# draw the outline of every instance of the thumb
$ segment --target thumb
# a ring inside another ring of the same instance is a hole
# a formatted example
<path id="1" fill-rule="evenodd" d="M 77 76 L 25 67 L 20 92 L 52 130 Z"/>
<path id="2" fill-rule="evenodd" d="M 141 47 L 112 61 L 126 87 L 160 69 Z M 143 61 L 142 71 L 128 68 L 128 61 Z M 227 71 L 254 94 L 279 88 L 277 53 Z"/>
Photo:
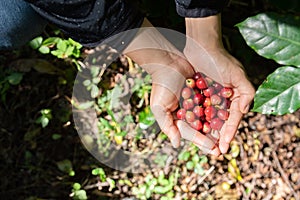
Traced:
<path id="1" fill-rule="evenodd" d="M 175 125 L 174 122 L 173 114 L 164 107 L 158 104 L 155 105 L 152 105 L 151 108 L 152 112 L 156 119 L 156 120 L 160 127 L 163 132 L 167 135 L 170 140 L 171 143 L 174 148 L 178 148 L 180 145 L 180 139 L 181 137 L 179 131 Z"/>

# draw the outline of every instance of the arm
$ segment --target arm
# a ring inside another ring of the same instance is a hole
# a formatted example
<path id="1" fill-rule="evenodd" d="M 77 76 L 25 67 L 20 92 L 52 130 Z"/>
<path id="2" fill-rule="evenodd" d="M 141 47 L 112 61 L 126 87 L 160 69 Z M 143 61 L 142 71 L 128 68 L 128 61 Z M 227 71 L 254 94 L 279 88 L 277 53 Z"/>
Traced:
<path id="1" fill-rule="evenodd" d="M 141 13 L 131 5 L 124 0 L 114 1 L 92 0 L 27 0 L 32 6 L 36 12 L 62 30 L 68 36 L 86 46 L 94 47 L 101 43 L 105 39 L 126 30 L 140 27 L 143 21 L 143 17 Z M 127 40 L 122 44 L 116 45 L 120 50 L 126 46 L 132 38 L 134 36 L 126 38 Z"/>
<path id="2" fill-rule="evenodd" d="M 194 73 L 192 66 L 188 62 L 182 53 L 180 52 L 171 44 L 154 28 L 151 25 L 146 19 L 143 25 L 149 28 L 141 28 L 137 35 L 125 50 L 124 53 L 130 57 L 149 73 L 152 78 L 152 88 L 150 104 L 151 104 L 151 109 L 162 131 L 169 137 L 174 147 L 178 147 L 181 137 L 190 141 L 191 141 L 200 148 L 203 152 L 218 155 L 220 154 L 218 147 L 215 147 L 215 141 L 196 131 L 188 131 L 188 125 L 184 122 L 175 120 L 173 113 L 178 107 L 178 101 L 181 89 L 184 82 L 187 77 L 191 77 Z"/>
<path id="3" fill-rule="evenodd" d="M 234 91 L 234 96 L 232 99 L 232 103 L 230 107 L 230 116 L 228 120 L 224 125 L 220 133 L 219 147 L 222 153 L 226 153 L 229 147 L 229 145 L 236 132 L 243 115 L 248 112 L 250 104 L 254 96 L 255 92 L 254 88 L 248 80 L 242 66 L 242 64 L 233 57 L 224 49 L 222 41 L 221 24 L 221 15 L 219 14 L 226 1 L 211 1 L 210 3 L 204 0 L 203 1 L 191 0 L 185 9 L 185 13 L 186 31 L 187 39 L 184 53 L 188 60 L 194 67 L 195 71 L 201 71 L 218 82 L 227 87 L 232 87 Z M 202 11 L 203 16 L 200 12 L 190 12 L 192 8 L 198 10 L 212 10 L 215 12 L 206 12 Z"/>

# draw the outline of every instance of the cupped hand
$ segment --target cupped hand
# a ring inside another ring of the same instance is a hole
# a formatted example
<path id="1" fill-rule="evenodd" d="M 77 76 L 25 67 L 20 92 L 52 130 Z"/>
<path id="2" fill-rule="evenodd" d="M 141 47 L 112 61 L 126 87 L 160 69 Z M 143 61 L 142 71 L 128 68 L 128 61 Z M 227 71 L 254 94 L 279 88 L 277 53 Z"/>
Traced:
<path id="1" fill-rule="evenodd" d="M 225 123 L 220 132 L 219 144 L 219 148 L 222 153 L 227 153 L 230 143 L 234 137 L 237 131 L 239 125 L 244 114 L 248 112 L 249 108 L 254 96 L 255 92 L 254 88 L 247 78 L 242 66 L 240 62 L 238 61 L 232 56 L 222 47 L 216 48 L 206 49 L 198 44 L 190 40 L 185 48 L 184 53 L 188 60 L 194 67 L 195 71 L 199 71 L 203 73 L 221 84 L 225 87 L 229 87 L 233 89 L 234 93 L 230 107 L 230 114 L 228 119 Z"/>
<path id="2" fill-rule="evenodd" d="M 248 112 L 251 102 L 254 97 L 255 91 L 252 85 L 247 78 L 241 63 L 232 56 L 224 49 L 222 41 L 221 24 L 221 14 L 211 16 L 202 18 L 185 18 L 186 26 L 186 45 L 184 50 L 184 54 L 188 60 L 193 66 L 195 70 L 203 73 L 224 86 L 232 88 L 234 91 L 233 97 L 231 98 L 232 102 L 230 108 L 230 114 L 228 119 L 220 131 L 219 148 L 223 154 L 227 152 L 231 141 L 236 133 L 243 115 Z"/>
<path id="3" fill-rule="evenodd" d="M 173 62 L 165 66 L 156 65 L 148 66 L 152 71 L 151 73 L 153 82 L 152 85 L 151 99 L 150 103 L 151 105 L 151 109 L 159 125 L 164 133 L 167 134 L 171 142 L 174 147 L 178 147 L 180 144 L 180 137 L 192 142 L 201 149 L 203 153 L 209 153 L 217 156 L 220 154 L 220 150 L 216 145 L 217 141 L 213 138 L 210 138 L 199 132 L 190 127 L 187 123 L 181 120 L 177 120 L 174 116 L 175 111 L 179 108 L 179 102 L 180 94 L 182 87 L 187 77 L 191 77 L 194 73 L 190 64 L 186 61 L 182 59 L 175 58 Z M 184 71 L 181 69 L 187 69 Z"/>
<path id="4" fill-rule="evenodd" d="M 220 155 L 220 150 L 215 144 L 216 141 L 212 138 L 210 138 L 201 133 L 194 130 L 186 123 L 182 121 L 178 121 L 174 116 L 176 116 L 175 112 L 179 105 L 179 98 L 182 87 L 187 77 L 191 77 L 194 73 L 194 69 L 181 52 L 180 52 L 166 39 L 145 19 L 143 26 L 148 28 L 141 28 L 138 32 L 136 36 L 124 51 L 125 54 L 138 64 L 152 76 L 152 89 L 150 103 L 151 109 L 161 129 L 169 138 L 174 147 L 178 147 L 180 144 L 180 138 L 184 138 L 192 142 L 205 152 L 216 155 Z"/>
<path id="5" fill-rule="evenodd" d="M 199 132 L 193 129 L 185 122 L 181 120 L 176 120 L 175 113 L 179 106 L 179 101 L 182 87 L 184 84 L 187 77 L 191 77 L 194 73 L 192 66 L 182 57 L 173 53 L 166 52 L 159 50 L 153 50 L 152 54 L 149 49 L 147 50 L 141 50 L 140 53 L 144 54 L 148 51 L 147 55 L 156 54 L 156 58 L 161 56 L 161 60 L 142 64 L 141 67 L 147 71 L 152 76 L 152 88 L 150 102 L 151 109 L 161 129 L 168 137 L 174 147 L 179 147 L 181 138 L 185 139 L 192 142 L 197 146 L 205 153 L 209 153 L 215 155 L 219 155 L 221 150 L 215 145 L 217 141 L 213 138 L 210 138 Z"/>

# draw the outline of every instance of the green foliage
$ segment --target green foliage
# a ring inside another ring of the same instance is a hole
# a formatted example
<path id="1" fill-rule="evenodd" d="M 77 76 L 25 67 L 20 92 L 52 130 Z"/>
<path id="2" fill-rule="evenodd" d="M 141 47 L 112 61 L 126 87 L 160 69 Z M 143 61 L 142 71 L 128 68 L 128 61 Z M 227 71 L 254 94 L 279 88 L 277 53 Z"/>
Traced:
<path id="1" fill-rule="evenodd" d="M 30 41 L 29 44 L 33 49 L 37 49 L 40 53 L 45 54 L 51 54 L 56 57 L 62 59 L 67 59 L 74 63 L 77 67 L 79 71 L 80 70 L 80 66 L 77 60 L 75 60 L 81 56 L 81 51 L 82 45 L 75 41 L 70 38 L 68 39 L 63 39 L 59 37 L 50 37 L 45 39 L 41 36 L 39 36 Z"/>
<path id="2" fill-rule="evenodd" d="M 272 59 L 279 63 L 279 64 L 288 65 L 300 66 L 300 17 L 293 16 L 289 15 L 284 16 L 274 13 L 263 13 L 255 16 L 251 17 L 240 23 L 236 25 L 245 39 L 248 45 L 256 51 L 260 55 L 266 58 Z"/>
<path id="3" fill-rule="evenodd" d="M 0 96 L 2 101 L 5 102 L 7 93 L 12 86 L 15 86 L 20 84 L 23 78 L 23 73 L 15 72 L 8 70 L 1 70 L 0 73 Z"/>
<path id="4" fill-rule="evenodd" d="M 268 114 L 281 115 L 294 112 L 300 108 L 300 80 L 299 76 L 300 72 L 300 17 L 296 16 L 288 15 L 283 16 L 275 13 L 262 13 L 255 16 L 251 17 L 240 23 L 237 26 L 248 45 L 256 51 L 260 55 L 266 58 L 271 59 L 282 65 L 292 65 L 281 67 L 267 77 L 263 84 L 259 87 L 255 96 L 253 111 L 260 112 L 264 114 Z"/>
<path id="5" fill-rule="evenodd" d="M 239 168 L 237 164 L 237 162 L 235 158 L 234 158 L 230 160 L 228 164 L 228 172 L 238 181 L 242 181 L 243 179 L 240 172 Z"/>
<path id="6" fill-rule="evenodd" d="M 84 200 L 88 199 L 87 196 L 86 191 L 82 189 L 81 190 L 81 185 L 78 183 L 74 183 L 73 186 L 72 193 L 70 194 L 70 198 L 71 196 L 73 200 Z"/>
<path id="7" fill-rule="evenodd" d="M 96 66 L 92 66 L 90 71 L 91 73 L 92 79 L 90 80 L 88 79 L 83 82 L 83 85 L 88 89 L 86 90 L 90 91 L 91 95 L 92 98 L 96 98 L 99 94 L 99 90 L 98 85 L 100 83 L 101 79 L 99 76 L 100 68 Z"/>
<path id="8" fill-rule="evenodd" d="M 23 74 L 21 73 L 14 72 L 12 73 L 8 76 L 6 78 L 9 83 L 10 84 L 12 85 L 16 85 L 20 84 L 21 81 L 23 77 Z"/>
<path id="9" fill-rule="evenodd" d="M 67 159 L 64 160 L 56 162 L 57 166 L 59 170 L 68 174 L 70 175 L 68 176 L 73 176 L 75 175 L 75 171 L 73 169 L 71 161 Z"/>
<path id="10" fill-rule="evenodd" d="M 139 127 L 142 129 L 146 129 L 153 125 L 155 123 L 155 119 L 153 114 L 150 109 L 150 106 L 148 106 L 144 108 L 139 114 Z"/>
<path id="11" fill-rule="evenodd" d="M 164 167 L 169 156 L 167 154 L 163 154 L 159 152 L 158 154 L 157 152 L 155 159 L 154 158 L 154 163 L 158 164 L 159 167 Z"/>
<path id="12" fill-rule="evenodd" d="M 129 131 L 137 131 L 136 139 L 140 139 L 140 137 L 143 133 L 143 131 L 154 125 L 156 121 L 150 109 L 150 106 L 145 104 L 146 100 L 148 103 L 151 90 L 151 76 L 144 73 L 140 67 L 135 68 L 132 63 L 133 69 L 129 69 L 129 73 L 120 77 L 119 82 L 114 83 L 114 88 L 108 88 L 103 82 L 103 70 L 98 66 L 91 66 L 89 71 L 85 77 L 81 84 L 84 86 L 93 100 L 80 103 L 72 102 L 75 107 L 82 110 L 92 108 L 94 109 L 100 114 L 98 127 L 101 132 L 98 137 L 98 145 L 99 149 L 104 155 L 108 156 L 106 151 L 110 146 L 112 140 L 118 145 L 121 145 L 125 136 L 128 134 L 128 125 L 130 124 L 134 126 L 134 130 Z M 120 103 L 129 104 L 133 109 L 138 110 L 135 114 L 123 114 L 122 109 L 120 112 Z M 129 102 L 126 102 L 121 99 L 125 90 L 131 96 Z M 123 85 L 128 83 L 128 78 L 135 82 L 129 87 Z M 122 116 L 122 120 L 116 119 L 114 115 Z M 109 66 L 113 68 L 113 65 Z"/>
<path id="13" fill-rule="evenodd" d="M 203 175 L 205 174 L 205 171 L 202 165 L 208 162 L 208 158 L 204 155 L 200 156 L 198 154 L 198 148 L 194 145 L 192 145 L 192 149 L 184 150 L 179 153 L 178 156 L 179 163 L 181 163 L 185 164 L 186 169 L 189 170 L 194 171 L 196 174 Z"/>
<path id="14" fill-rule="evenodd" d="M 148 199 L 154 194 L 159 194 L 161 195 L 161 199 L 170 200 L 174 198 L 174 196 L 173 187 L 176 185 L 179 174 L 179 169 L 177 168 L 175 172 L 171 173 L 171 174 L 168 179 L 165 175 L 163 171 L 160 171 L 159 175 L 156 177 L 152 174 L 148 174 L 145 178 L 145 183 L 141 184 L 137 187 L 132 187 L 132 193 L 139 199 L 144 200 Z"/>
<path id="15" fill-rule="evenodd" d="M 52 118 L 52 113 L 51 109 L 42 109 L 40 112 L 41 116 L 36 119 L 36 123 L 41 124 L 44 129 L 47 125 L 48 126 L 49 123 Z"/>
<path id="16" fill-rule="evenodd" d="M 112 178 L 107 177 L 105 171 L 104 172 L 103 168 L 96 168 L 92 170 L 92 174 L 99 177 L 100 181 L 103 182 L 108 182 L 109 186 L 109 191 L 113 191 L 111 190 L 114 189 L 116 186 L 115 180 L 111 179 Z"/>
<path id="17" fill-rule="evenodd" d="M 100 180 L 103 182 L 107 181 L 106 180 L 106 175 L 104 170 L 102 169 L 104 168 L 96 168 L 92 170 L 92 174 L 96 176 L 99 176 Z"/>
<path id="18" fill-rule="evenodd" d="M 290 67 L 280 67 L 273 73 L 268 76 L 266 81 L 260 86 L 257 92 L 255 99 L 255 105 L 253 109 L 254 111 L 263 113 L 268 114 L 282 115 L 288 113 L 292 113 L 299 109 L 300 105 L 300 68 Z"/>

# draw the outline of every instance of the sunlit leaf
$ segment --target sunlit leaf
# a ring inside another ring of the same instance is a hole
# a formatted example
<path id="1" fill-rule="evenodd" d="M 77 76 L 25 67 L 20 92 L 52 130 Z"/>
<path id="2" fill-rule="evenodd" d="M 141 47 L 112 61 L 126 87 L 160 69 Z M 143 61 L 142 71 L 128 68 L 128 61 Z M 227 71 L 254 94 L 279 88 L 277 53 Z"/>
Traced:
<path id="1" fill-rule="evenodd" d="M 268 76 L 266 81 L 259 87 L 255 96 L 254 102 L 254 106 L 253 111 L 258 112 L 265 114 L 269 114 L 282 115 L 288 113 L 292 113 L 296 111 L 296 110 L 300 108 L 300 68 L 292 67 L 280 67 L 274 72 Z"/>
<path id="2" fill-rule="evenodd" d="M 29 42 L 30 47 L 32 47 L 34 49 L 38 49 L 41 45 L 43 41 L 43 38 L 40 36 L 35 38 Z"/>
<path id="3" fill-rule="evenodd" d="M 283 16 L 278 14 L 272 13 L 264 13 L 251 17 L 250 17 L 237 25 L 241 33 L 248 45 L 256 51 L 260 55 L 266 58 L 272 59 L 280 64 L 300 66 L 300 17 L 288 15 Z"/>

